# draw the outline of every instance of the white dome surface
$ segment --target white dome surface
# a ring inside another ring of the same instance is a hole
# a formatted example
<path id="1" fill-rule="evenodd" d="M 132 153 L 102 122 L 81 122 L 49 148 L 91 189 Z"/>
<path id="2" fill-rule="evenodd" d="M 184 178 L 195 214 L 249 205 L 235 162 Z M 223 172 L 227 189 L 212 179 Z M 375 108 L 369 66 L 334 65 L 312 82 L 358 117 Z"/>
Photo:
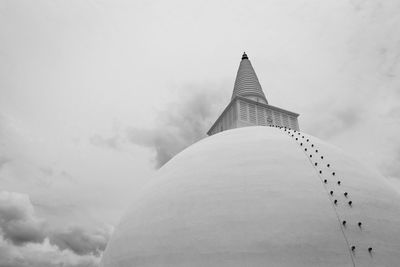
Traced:
<path id="1" fill-rule="evenodd" d="M 302 133 L 267 127 L 246 127 L 223 132 L 204 139 L 180 153 L 158 171 L 157 177 L 136 196 L 134 203 L 115 231 L 102 258 L 102 267 L 156 266 L 355 266 L 400 266 L 400 196 L 390 188 L 382 176 L 364 166 L 338 149 L 311 136 Z"/>

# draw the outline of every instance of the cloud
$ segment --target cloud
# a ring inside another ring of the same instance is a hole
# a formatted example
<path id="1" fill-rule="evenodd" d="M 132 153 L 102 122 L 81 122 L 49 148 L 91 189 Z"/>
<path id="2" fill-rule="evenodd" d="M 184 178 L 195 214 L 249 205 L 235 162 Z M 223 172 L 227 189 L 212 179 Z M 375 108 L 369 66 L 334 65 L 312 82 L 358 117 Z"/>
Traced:
<path id="1" fill-rule="evenodd" d="M 33 207 L 27 195 L 26 195 L 2 191 L 4 192 L 0 192 L 0 229 L 4 237 L 15 244 L 21 244 L 31 242 L 39 243 L 43 241 L 45 237 L 44 230 L 44 222 L 35 217 Z"/>
<path id="2" fill-rule="evenodd" d="M 53 176 L 54 172 L 54 170 L 50 167 L 39 167 L 39 169 L 44 175 L 49 176 Z"/>
<path id="3" fill-rule="evenodd" d="M 316 135 L 326 139 L 330 139 L 345 132 L 347 132 L 360 125 L 363 121 L 363 108 L 345 104 L 340 104 L 331 108 L 326 104 L 325 112 L 318 114 L 315 109 L 315 120 L 310 123 L 312 124 L 308 126 L 309 131 Z"/>
<path id="4" fill-rule="evenodd" d="M 113 150 L 118 150 L 118 151 L 122 149 L 123 144 L 122 144 L 125 140 L 124 136 L 121 135 L 121 126 L 119 121 L 115 120 L 114 119 L 112 127 L 111 132 L 106 138 L 104 135 L 96 134 L 92 135 L 89 139 L 90 144 L 101 148 L 105 148 Z"/>
<path id="5" fill-rule="evenodd" d="M 1 168 L 7 164 L 7 163 L 11 161 L 11 159 L 3 156 L 0 156 L 0 169 L 3 169 Z"/>
<path id="6" fill-rule="evenodd" d="M 156 167 L 160 167 L 170 160 L 176 154 L 188 146 L 205 137 L 208 129 L 211 125 L 213 121 L 217 119 L 217 114 L 223 106 L 222 100 L 223 92 L 206 89 L 216 87 L 204 84 L 203 86 L 197 86 L 190 85 L 178 92 L 178 100 L 173 101 L 163 109 L 159 111 L 157 115 L 156 126 L 152 129 L 142 129 L 131 127 L 127 129 L 127 134 L 128 138 L 132 143 L 153 149 L 155 153 L 155 163 Z"/>
<path id="7" fill-rule="evenodd" d="M 98 266 L 102 252 L 105 248 L 111 234 L 111 228 L 100 228 L 91 230 L 76 226 L 65 229 L 50 229 L 43 219 L 37 218 L 34 208 L 30 200 L 28 195 L 12 192 L 0 191 L 0 266 L 21 267 L 45 267 L 62 266 L 69 267 Z"/>
<path id="8" fill-rule="evenodd" d="M 96 135 L 91 136 L 89 140 L 92 145 L 100 147 L 108 148 L 116 150 L 119 150 L 119 146 L 118 144 L 120 137 L 115 135 L 111 137 L 104 137 L 98 134 L 94 134 Z"/>
<path id="9" fill-rule="evenodd" d="M 335 113 L 335 115 L 340 123 L 342 129 L 343 129 L 355 126 L 355 125 L 361 121 L 360 111 L 353 107 L 342 110 L 341 110 Z"/>
<path id="10" fill-rule="evenodd" d="M 109 232 L 104 229 L 99 229 L 93 232 L 89 232 L 83 228 L 77 227 L 73 227 L 64 231 L 54 233 L 51 237 L 50 243 L 57 245 L 61 249 L 69 249 L 75 253 L 79 255 L 93 254 L 94 255 L 100 255 L 105 248 L 108 240 L 110 236 L 110 232 Z"/>
<path id="11" fill-rule="evenodd" d="M 100 258 L 94 255 L 78 255 L 69 250 L 61 250 L 56 246 L 51 244 L 47 238 L 41 243 L 31 243 L 21 246 L 17 246 L 5 240 L 0 235 L 0 267 L 54 267 L 58 266 L 69 267 L 94 267 L 99 266 Z"/>

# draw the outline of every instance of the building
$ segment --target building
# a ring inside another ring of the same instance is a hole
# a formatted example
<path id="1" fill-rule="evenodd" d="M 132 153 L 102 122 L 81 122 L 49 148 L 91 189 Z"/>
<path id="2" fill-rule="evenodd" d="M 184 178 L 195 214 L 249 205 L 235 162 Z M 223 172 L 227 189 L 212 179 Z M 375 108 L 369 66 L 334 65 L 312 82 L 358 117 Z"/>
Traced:
<path id="1" fill-rule="evenodd" d="M 244 53 L 241 60 L 237 74 L 232 95 L 231 101 L 206 134 L 212 135 L 225 130 L 242 127 L 259 125 L 260 126 L 270 126 L 275 125 L 297 130 L 299 130 L 298 119 L 299 114 L 280 108 L 269 105 L 256 74 L 246 53 Z"/>
<path id="2" fill-rule="evenodd" d="M 165 164 L 135 198 L 131 207 L 116 228 L 102 258 L 101 267 L 155 266 L 194 267 L 253 267 L 264 266 L 287 267 L 291 266 L 304 267 L 323 266 L 327 267 L 348 266 L 398 266 L 400 262 L 400 197 L 379 173 L 337 148 L 317 138 L 291 127 L 273 126 L 253 126 L 249 125 L 236 125 L 237 129 L 225 130 L 204 139 L 190 146 Z M 253 84 L 247 90 L 246 83 L 237 87 L 231 102 L 240 101 L 269 108 L 261 89 Z M 249 81 L 258 81 L 251 71 L 247 75 L 254 76 Z"/>

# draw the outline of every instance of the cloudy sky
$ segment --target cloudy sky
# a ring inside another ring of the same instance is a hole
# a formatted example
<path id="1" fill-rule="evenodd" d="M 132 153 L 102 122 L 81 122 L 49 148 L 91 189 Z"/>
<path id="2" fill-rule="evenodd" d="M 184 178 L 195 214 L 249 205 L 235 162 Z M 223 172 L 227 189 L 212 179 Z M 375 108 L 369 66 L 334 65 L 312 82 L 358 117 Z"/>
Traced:
<path id="1" fill-rule="evenodd" d="M 36 1 L 0 0 L 0 267 L 97 266 L 103 250 L 116 224 L 132 198 L 145 183 L 152 179 L 154 172 L 180 150 L 201 138 L 229 101 L 242 52 L 247 52 L 270 104 L 300 113 L 299 123 L 302 130 L 338 146 L 381 171 L 400 193 L 400 2 L 396 0 L 334 0 L 192 1 L 172 1 L 40 0 Z"/>

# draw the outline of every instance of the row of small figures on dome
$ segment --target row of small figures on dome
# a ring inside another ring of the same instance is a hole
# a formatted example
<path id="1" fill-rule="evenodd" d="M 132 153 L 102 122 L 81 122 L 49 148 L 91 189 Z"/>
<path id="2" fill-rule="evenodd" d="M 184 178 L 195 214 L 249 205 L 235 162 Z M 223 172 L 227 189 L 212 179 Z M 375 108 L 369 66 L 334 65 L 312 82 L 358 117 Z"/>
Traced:
<path id="1" fill-rule="evenodd" d="M 286 132 L 293 138 L 298 142 L 301 147 L 305 146 L 305 144 L 310 142 L 310 139 L 301 134 L 300 131 L 293 130 L 293 134 L 288 128 L 280 126 L 274 126 L 281 129 L 282 129 Z M 347 224 L 347 220 L 341 220 L 341 221 L 343 228 L 346 228 Z M 315 148 L 315 146 L 311 142 L 311 148 L 315 149 L 315 153 L 319 153 L 319 150 Z M 354 254 L 356 248 L 353 244 L 350 248 L 350 249 Z M 333 198 L 334 192 L 335 191 L 331 190 L 329 192 L 329 196 Z M 347 202 L 350 207 L 352 207 L 354 201 L 350 200 Z M 324 179 L 323 180 L 321 176 L 320 177 L 324 184 L 328 184 L 328 179 Z M 346 200 L 349 196 L 348 192 L 344 192 L 343 194 Z M 362 222 L 359 221 L 357 224 L 360 230 L 361 228 L 362 230 Z M 333 201 L 334 207 L 338 204 L 338 200 L 334 199 Z M 372 254 L 372 247 L 368 247 L 368 252 Z M 318 165 L 319 164 L 315 161 L 313 166 L 315 169 Z M 338 186 L 342 185 L 341 181 L 339 180 L 338 179 L 337 184 Z M 327 169 L 328 168 L 332 167 L 330 163 L 326 164 Z M 319 175 L 322 175 L 322 171 L 320 168 L 318 171 Z M 310 160 L 311 163 L 312 154 L 310 152 L 309 156 Z M 319 158 L 323 161 L 324 157 L 322 154 Z M 307 148 L 304 148 L 304 152 L 309 152 Z M 336 172 L 332 172 L 331 175 L 334 176 L 336 175 Z M 300 141 L 304 139 L 305 139 L 305 143 L 304 144 Z M 295 137 L 296 132 L 297 133 L 297 137 Z M 301 138 L 298 137 L 299 136 L 301 136 Z"/>

